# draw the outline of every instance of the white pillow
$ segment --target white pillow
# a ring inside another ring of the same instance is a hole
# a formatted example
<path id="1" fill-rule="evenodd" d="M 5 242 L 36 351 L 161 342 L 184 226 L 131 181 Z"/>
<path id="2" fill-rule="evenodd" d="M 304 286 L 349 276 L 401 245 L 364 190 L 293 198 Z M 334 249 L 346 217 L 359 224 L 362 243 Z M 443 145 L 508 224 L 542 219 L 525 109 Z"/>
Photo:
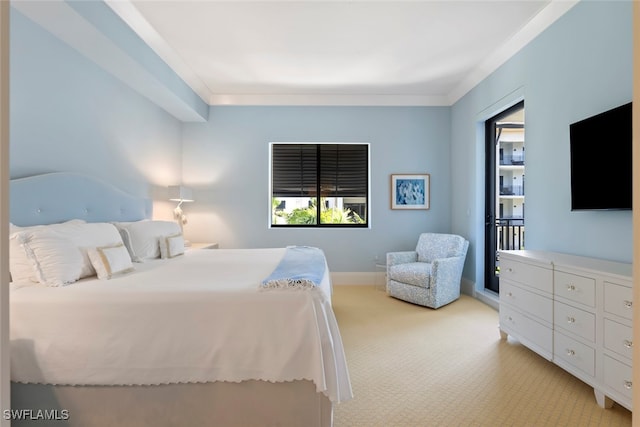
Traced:
<path id="1" fill-rule="evenodd" d="M 81 274 L 81 278 L 88 277 L 96 275 L 96 271 L 94 268 L 88 255 L 88 249 L 99 247 L 115 246 L 123 243 L 120 234 L 115 226 L 109 223 L 86 223 L 82 224 L 75 224 L 65 228 L 59 232 L 66 236 L 81 250 L 83 257 L 83 269 Z"/>
<path id="2" fill-rule="evenodd" d="M 88 255 L 99 279 L 111 279 L 116 274 L 129 272 L 134 270 L 130 256 L 128 251 L 124 245 L 121 243 L 114 246 L 92 248 L 88 249 Z"/>
<path id="3" fill-rule="evenodd" d="M 83 267 L 83 255 L 81 251 L 73 242 L 58 231 L 45 228 L 15 233 L 12 239 L 17 241 L 31 265 L 37 281 L 48 286 L 62 286 L 76 281 L 80 278 Z"/>
<path id="4" fill-rule="evenodd" d="M 159 239 L 160 252 L 163 259 L 177 257 L 175 256 L 183 255 L 185 251 L 185 242 L 182 234 L 176 234 L 171 236 L 167 236 Z"/>
<path id="5" fill-rule="evenodd" d="M 73 220 L 66 223 L 19 228 L 21 231 L 11 234 L 14 236 L 24 231 L 41 231 L 48 230 L 56 233 L 70 242 L 79 250 L 82 257 L 82 268 L 80 274 L 80 278 L 88 277 L 96 275 L 96 271 L 92 265 L 87 253 L 88 248 L 118 245 L 122 243 L 122 238 L 114 225 L 107 223 L 87 223 L 83 220 Z M 38 274 L 33 268 L 33 260 L 27 258 L 25 250 L 20 247 L 21 242 L 12 238 L 10 242 L 10 268 L 13 281 L 22 281 L 26 280 L 39 281 Z"/>
<path id="6" fill-rule="evenodd" d="M 80 219 L 74 219 L 67 222 L 47 225 L 41 225 L 25 227 L 21 227 L 10 223 L 9 250 L 10 255 L 9 262 L 10 266 L 11 280 L 16 282 L 23 281 L 37 281 L 36 275 L 32 265 L 24 250 L 20 245 L 20 242 L 15 238 L 18 232 L 40 229 L 59 230 L 68 227 L 85 223 L 85 221 Z"/>
<path id="7" fill-rule="evenodd" d="M 131 258 L 134 262 L 144 262 L 145 260 L 159 258 L 160 254 L 159 240 L 164 237 L 179 234 L 181 231 L 179 225 L 175 222 L 171 221 L 149 220 L 127 223 L 114 223 L 119 230 L 125 245 L 129 251 Z"/>

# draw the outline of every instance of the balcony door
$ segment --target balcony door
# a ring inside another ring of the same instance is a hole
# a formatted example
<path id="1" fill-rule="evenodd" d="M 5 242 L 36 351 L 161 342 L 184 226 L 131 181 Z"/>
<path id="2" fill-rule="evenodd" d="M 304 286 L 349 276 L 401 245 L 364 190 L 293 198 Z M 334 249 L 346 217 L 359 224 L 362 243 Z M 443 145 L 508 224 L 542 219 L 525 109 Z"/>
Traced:
<path id="1" fill-rule="evenodd" d="M 499 250 L 524 249 L 525 230 L 524 225 L 524 214 L 525 198 L 524 194 L 525 170 L 524 101 L 521 102 L 498 114 L 485 122 L 486 147 L 485 210 L 485 288 L 499 294 Z"/>

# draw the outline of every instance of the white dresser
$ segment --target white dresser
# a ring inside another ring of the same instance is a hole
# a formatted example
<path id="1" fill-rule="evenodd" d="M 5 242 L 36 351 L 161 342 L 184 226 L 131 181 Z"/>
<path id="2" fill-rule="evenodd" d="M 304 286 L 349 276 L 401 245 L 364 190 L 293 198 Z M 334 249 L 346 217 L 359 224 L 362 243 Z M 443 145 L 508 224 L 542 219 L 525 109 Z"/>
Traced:
<path id="1" fill-rule="evenodd" d="M 632 264 L 621 263 L 557 253 L 526 251 L 500 251 L 500 328 L 502 337 L 512 336 L 531 349 L 593 387 L 598 404 L 603 407 L 610 407 L 614 400 L 631 411 L 632 407 Z"/>

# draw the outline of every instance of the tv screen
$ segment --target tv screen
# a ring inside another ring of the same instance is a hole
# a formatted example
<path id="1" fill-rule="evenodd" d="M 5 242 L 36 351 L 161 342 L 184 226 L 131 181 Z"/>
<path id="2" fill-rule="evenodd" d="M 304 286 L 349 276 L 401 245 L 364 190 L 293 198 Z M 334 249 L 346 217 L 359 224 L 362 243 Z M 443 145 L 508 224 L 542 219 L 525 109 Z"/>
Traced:
<path id="1" fill-rule="evenodd" d="M 628 210 L 632 208 L 632 104 L 629 103 L 574 123 L 570 127 L 571 210 Z"/>

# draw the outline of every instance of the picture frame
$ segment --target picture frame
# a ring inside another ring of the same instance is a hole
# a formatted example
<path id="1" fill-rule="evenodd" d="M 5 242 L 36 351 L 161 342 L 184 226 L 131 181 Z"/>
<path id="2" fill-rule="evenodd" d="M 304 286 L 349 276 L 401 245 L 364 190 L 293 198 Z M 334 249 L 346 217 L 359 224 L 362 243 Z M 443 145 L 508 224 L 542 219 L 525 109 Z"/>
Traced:
<path id="1" fill-rule="evenodd" d="M 427 173 L 423 174 L 391 174 L 391 193 L 390 197 L 391 205 L 391 209 L 426 210 L 430 209 L 430 174 Z"/>

